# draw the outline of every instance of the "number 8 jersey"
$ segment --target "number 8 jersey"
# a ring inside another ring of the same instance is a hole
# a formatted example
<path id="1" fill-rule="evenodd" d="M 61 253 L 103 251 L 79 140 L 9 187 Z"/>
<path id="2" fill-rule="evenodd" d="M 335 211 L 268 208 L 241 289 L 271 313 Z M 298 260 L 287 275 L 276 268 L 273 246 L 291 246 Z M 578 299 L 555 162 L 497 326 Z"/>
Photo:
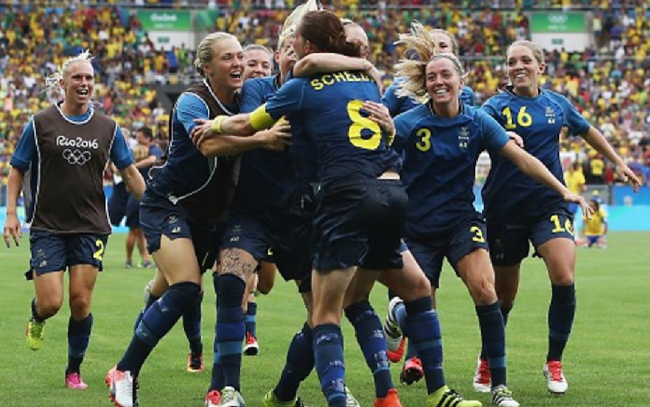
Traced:
<path id="1" fill-rule="evenodd" d="M 266 113 L 276 120 L 283 116 L 287 116 L 292 125 L 304 129 L 301 135 L 311 137 L 317 148 L 320 161 L 319 179 L 325 185 L 339 180 L 360 179 L 375 179 L 387 170 L 392 169 L 399 170 L 399 156 L 389 148 L 378 124 L 368 118 L 368 114 L 361 108 L 366 100 L 380 102 L 380 96 L 375 83 L 364 73 L 344 71 L 328 74 L 321 74 L 307 78 L 293 78 L 286 82 L 265 106 Z"/>
<path id="2" fill-rule="evenodd" d="M 583 135 L 589 130 L 590 125 L 564 96 L 554 92 L 540 89 L 539 95 L 534 98 L 518 96 L 513 93 L 512 88 L 508 87 L 505 91 L 491 98 L 481 108 L 494 118 L 505 129 L 516 133 L 523 138 L 525 150 L 540 160 L 558 180 L 564 183 L 562 166 L 559 155 L 559 137 L 562 127 L 566 126 L 572 134 Z M 519 219 L 531 216 L 539 216 L 547 208 L 566 205 L 559 194 L 522 173 L 512 162 L 497 155 L 492 155 L 491 169 L 482 192 L 485 207 L 484 214 L 489 219 Z"/>

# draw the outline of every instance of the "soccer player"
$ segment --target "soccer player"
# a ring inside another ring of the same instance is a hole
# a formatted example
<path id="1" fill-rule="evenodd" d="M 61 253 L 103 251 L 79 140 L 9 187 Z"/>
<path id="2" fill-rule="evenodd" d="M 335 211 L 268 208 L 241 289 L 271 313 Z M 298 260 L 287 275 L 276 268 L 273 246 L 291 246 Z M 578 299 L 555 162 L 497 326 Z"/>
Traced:
<path id="1" fill-rule="evenodd" d="M 244 81 L 251 78 L 258 78 L 270 76 L 272 71 L 273 55 L 269 49 L 261 45 L 255 44 L 250 44 L 243 48 L 244 56 Z"/>
<path id="2" fill-rule="evenodd" d="M 202 40 L 197 49 L 196 67 L 204 77 L 203 81 L 191 87 L 179 97 L 172 111 L 170 129 L 172 136 L 165 164 L 152 174 L 141 207 L 141 224 L 147 240 L 148 247 L 154 258 L 157 266 L 169 285 L 169 289 L 146 311 L 124 355 L 117 365 L 109 371 L 106 379 L 112 401 L 121 407 L 138 406 L 137 381 L 140 370 L 146 359 L 158 342 L 173 326 L 180 317 L 200 305 L 201 295 L 201 274 L 215 263 L 219 239 L 217 223 L 230 204 L 234 190 L 237 160 L 224 157 L 236 155 L 248 148 L 277 145 L 278 133 L 271 130 L 246 138 L 225 136 L 209 140 L 198 149 L 193 144 L 189 137 L 197 119 L 234 114 L 238 109 L 236 95 L 242 84 L 243 54 L 241 46 L 235 37 L 227 33 L 217 32 L 209 35 Z"/>
<path id="3" fill-rule="evenodd" d="M 27 211 L 27 221 L 30 228 L 30 270 L 26 276 L 34 282 L 35 296 L 31 304 L 31 315 L 27 328 L 27 344 L 32 351 L 40 349 L 44 339 L 45 322 L 60 310 L 63 300 L 63 273 L 67 269 L 69 273 L 69 301 L 71 313 L 68 326 L 68 365 L 65 372 L 65 385 L 72 389 L 84 389 L 88 387 L 81 378 L 80 369 L 90 338 L 93 321 L 91 310 L 91 299 L 98 272 L 102 270 L 102 260 L 111 229 L 106 211 L 106 199 L 103 192 L 103 174 L 109 159 L 117 166 L 125 183 L 138 200 L 142 197 L 144 181 L 133 164 L 133 159 L 119 126 L 110 118 L 94 110 L 92 104 L 95 77 L 90 53 L 86 51 L 74 57 L 68 58 L 54 75 L 48 79 L 48 86 L 62 92 L 63 101 L 35 114 L 25 128 L 11 160 L 7 196 L 7 210 L 4 232 L 5 243 L 9 248 L 11 238 L 18 245 L 22 227 L 15 212 L 25 172 L 31 170 L 31 190 L 35 192 Z"/>
<path id="4" fill-rule="evenodd" d="M 565 183 L 567 186 L 573 193 L 578 194 L 582 193 L 586 191 L 586 181 L 579 162 L 575 161 L 576 162 L 571 163 L 567 171 L 563 175 Z M 570 203 L 569 207 L 569 211 L 575 216 L 578 210 L 578 206 Z"/>
<path id="5" fill-rule="evenodd" d="M 606 248 L 607 246 L 606 235 L 608 230 L 607 213 L 601 206 L 602 202 L 598 196 L 593 196 L 589 203 L 593 211 L 591 218 L 583 217 L 583 234 L 585 237 L 584 247 L 591 247 L 596 244 L 600 248 Z"/>
<path id="6" fill-rule="evenodd" d="M 251 114 L 200 122 L 203 126 L 195 128 L 193 138 L 216 133 L 249 134 L 256 129 L 269 126 L 283 115 L 287 115 L 295 132 L 295 126 L 304 126 L 305 134 L 311 135 L 319 151 L 322 197 L 316 212 L 314 223 L 316 241 L 314 251 L 312 332 L 315 363 L 321 382 L 321 386 L 330 406 L 345 406 L 344 366 L 340 320 L 344 296 L 359 264 L 370 270 L 403 270 L 403 280 L 413 281 L 413 272 L 422 274 L 415 263 L 405 267 L 400 252 L 400 241 L 406 203 L 406 196 L 394 168 L 399 166 L 398 156 L 385 144 L 391 133 L 392 121 L 380 125 L 360 113 L 366 99 L 379 102 L 378 90 L 372 79 L 364 73 L 346 71 L 290 80 L 270 100 Z M 462 407 L 481 406 L 480 402 L 463 400 L 445 385 L 441 364 L 442 360 L 439 324 L 431 305 L 430 290 L 425 289 L 425 295 L 407 301 L 407 326 L 422 358 L 427 380 L 428 406 L 449 404 Z M 299 58 L 315 52 L 335 52 L 350 56 L 360 56 L 359 45 L 346 40 L 341 22 L 334 14 L 323 11 L 312 11 L 303 18 L 297 27 L 294 48 Z M 364 279 L 356 290 L 368 290 L 374 280 Z M 383 362 L 377 368 L 384 371 L 387 367 L 384 343 Z M 401 406 L 396 396 L 389 405 Z"/>
<path id="7" fill-rule="evenodd" d="M 484 222 L 473 206 L 476 161 L 483 150 L 488 150 L 492 155 L 499 154 L 511 161 L 527 175 L 552 188 L 568 201 L 581 203 L 587 209 L 587 203 L 581 196 L 572 193 L 549 172 L 539 161 L 516 145 L 494 119 L 485 113 L 462 103 L 459 97 L 466 74 L 459 60 L 452 53 L 436 53 L 423 26 L 415 22 L 411 35 L 401 37 L 403 42 L 417 50 L 422 60 L 405 61 L 397 66 L 397 71 L 404 79 L 397 93 L 415 97 L 429 96 L 429 102 L 400 115 L 395 120 L 396 131 L 395 148 L 404 156 L 404 166 L 401 173 L 409 198 L 405 230 L 407 244 L 431 281 L 433 289 L 438 289 L 443 259 L 447 259 L 467 287 L 474 302 L 481 332 L 482 342 L 492 369 L 492 404 L 505 407 L 519 407 L 506 385 L 505 337 L 503 321 L 494 285 L 494 272 L 488 255 Z"/>
<path id="8" fill-rule="evenodd" d="M 274 283 L 276 266 L 272 263 L 261 261 L 259 266 L 257 272 L 252 275 L 247 282 L 243 306 L 245 310 L 245 344 L 243 350 L 245 355 L 253 356 L 259 354 L 259 343 L 257 338 L 256 329 L 257 306 L 256 297 L 258 292 L 266 294 L 270 291 Z M 244 46 L 244 81 L 256 78 L 268 77 L 272 74 L 273 55 L 269 49 L 261 45 L 255 44 Z M 258 285 L 262 279 L 262 290 L 258 291 Z"/>
<path id="9" fill-rule="evenodd" d="M 392 117 L 407 111 L 422 104 L 422 101 L 409 96 L 399 96 L 397 92 L 403 79 L 397 76 L 393 83 L 387 88 L 382 98 L 382 102 L 389 110 Z M 448 31 L 441 29 L 434 29 L 429 31 L 429 35 L 433 40 L 438 48 L 439 52 L 450 52 L 457 56 L 459 55 L 459 46 L 455 37 Z M 460 97 L 463 104 L 474 105 L 474 91 L 468 86 L 464 86 Z"/>
<path id="10" fill-rule="evenodd" d="M 482 193 L 485 207 L 490 255 L 495 268 L 496 289 L 505 323 L 513 306 L 519 283 L 521 261 L 528 256 L 529 240 L 534 245 L 535 253 L 545 261 L 552 287 L 552 295 L 548 313 L 548 351 L 543 370 L 549 392 L 561 394 L 567 391 L 568 385 L 562 369 L 562 356 L 571 332 L 576 306 L 574 279 L 575 271 L 575 249 L 573 230 L 573 216 L 567 207 L 567 203 L 560 194 L 527 177 L 511 163 L 494 156 L 489 174 Z M 511 84 L 501 93 L 489 99 L 482 108 L 506 129 L 516 132 L 523 138 L 525 149 L 540 160 L 558 180 L 562 180 L 562 169 L 559 157 L 559 135 L 564 125 L 571 133 L 582 136 L 584 140 L 616 165 L 616 171 L 620 178 L 632 183 L 636 192 L 640 184 L 633 172 L 615 152 L 600 132 L 586 121 L 565 97 L 539 87 L 539 77 L 545 70 L 544 53 L 539 46 L 529 41 L 515 41 L 507 50 L 506 64 Z M 475 378 L 475 388 L 488 387 L 490 376 L 487 362 L 482 352 Z"/>

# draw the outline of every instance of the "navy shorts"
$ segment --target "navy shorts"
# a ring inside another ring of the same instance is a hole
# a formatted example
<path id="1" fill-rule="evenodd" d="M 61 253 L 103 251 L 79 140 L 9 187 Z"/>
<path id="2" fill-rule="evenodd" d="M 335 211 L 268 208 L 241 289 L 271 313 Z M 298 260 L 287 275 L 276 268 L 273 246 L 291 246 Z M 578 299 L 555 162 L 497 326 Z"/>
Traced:
<path id="1" fill-rule="evenodd" d="M 75 234 L 56 234 L 46 231 L 32 230 L 29 237 L 31 254 L 30 267 L 38 276 L 49 272 L 64 271 L 69 267 L 82 264 L 94 266 L 101 271 L 103 267 L 102 263 L 109 235 L 87 234 L 83 233 Z M 30 280 L 31 273 L 25 274 Z"/>
<path id="2" fill-rule="evenodd" d="M 599 239 L 604 236 L 602 235 L 591 235 L 586 237 L 588 243 L 588 247 L 592 247 L 594 244 L 598 243 Z"/>
<path id="3" fill-rule="evenodd" d="M 445 256 L 453 268 L 461 259 L 475 250 L 480 249 L 488 250 L 488 244 L 486 240 L 486 225 L 478 213 L 477 213 L 450 230 L 443 233 L 437 233 L 425 238 L 409 238 L 406 242 L 409 249 L 434 288 L 439 288 L 439 281 L 442 268 L 443 260 Z"/>
<path id="4" fill-rule="evenodd" d="M 115 185 L 112 193 L 108 201 L 108 210 L 110 223 L 115 226 L 119 226 L 122 220 L 127 215 L 127 206 L 130 194 L 127 191 L 125 183 L 123 182 Z"/>
<path id="5" fill-rule="evenodd" d="M 378 180 L 353 180 L 336 183 L 323 190 L 323 194 L 316 210 L 314 221 L 314 235 L 313 264 L 316 271 L 327 271 L 337 269 L 344 269 L 355 266 L 376 270 L 398 269 L 403 267 L 400 249 L 408 198 L 400 180 Z"/>
<path id="6" fill-rule="evenodd" d="M 221 249 L 233 248 L 243 250 L 250 254 L 257 261 L 271 261 L 275 263 L 279 272 L 285 280 L 299 280 L 305 275 L 299 270 L 292 248 L 293 238 L 291 234 L 297 222 L 290 213 L 270 210 L 255 210 L 248 208 L 235 208 L 227 216 L 225 223 L 225 230 L 221 244 Z"/>
<path id="7" fill-rule="evenodd" d="M 175 205 L 166 198 L 146 189 L 140 205 L 140 226 L 144 233 L 147 243 L 147 247 L 150 253 L 154 253 L 160 249 L 161 239 L 163 235 L 172 240 L 179 238 L 186 238 L 192 241 L 199 266 L 202 273 L 213 267 L 219 250 L 220 229 L 216 223 L 200 223 L 192 219 L 185 209 L 179 205 Z"/>
<path id="8" fill-rule="evenodd" d="M 535 249 L 554 238 L 566 238 L 574 241 L 573 216 L 566 207 L 558 207 L 539 217 L 527 218 L 518 221 L 504 220 L 487 220 L 488 239 L 492 263 L 496 266 L 511 266 L 519 263 L 529 255 L 529 240 Z"/>
<path id="9" fill-rule="evenodd" d="M 138 201 L 132 194 L 129 194 L 129 197 L 127 201 L 126 212 L 126 221 L 125 223 L 127 227 L 132 228 L 140 228 L 139 213 L 140 204 Z"/>

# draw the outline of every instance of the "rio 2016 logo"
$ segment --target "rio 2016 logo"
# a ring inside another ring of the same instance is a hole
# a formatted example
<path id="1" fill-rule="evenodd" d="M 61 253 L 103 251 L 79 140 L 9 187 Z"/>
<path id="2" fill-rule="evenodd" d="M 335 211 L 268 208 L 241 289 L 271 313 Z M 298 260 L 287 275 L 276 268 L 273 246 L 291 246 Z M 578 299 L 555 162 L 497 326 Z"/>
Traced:
<path id="1" fill-rule="evenodd" d="M 549 14 L 548 17 L 549 22 L 553 24 L 558 25 L 567 23 L 568 19 L 568 16 L 563 14 Z"/>
<path id="2" fill-rule="evenodd" d="M 56 139 L 56 145 L 58 146 L 69 147 L 84 148 L 99 149 L 98 139 L 89 140 L 85 140 L 80 137 L 78 137 L 71 139 L 63 135 L 59 135 Z"/>
<path id="3" fill-rule="evenodd" d="M 56 136 L 56 146 L 69 147 L 71 148 L 65 148 L 62 153 L 62 157 L 71 165 L 78 165 L 82 166 L 91 160 L 93 154 L 86 149 L 92 149 L 96 150 L 100 147 L 97 139 L 90 140 L 86 140 L 80 137 L 73 138 L 69 138 L 63 135 Z M 85 149 L 83 151 L 79 149 Z"/>

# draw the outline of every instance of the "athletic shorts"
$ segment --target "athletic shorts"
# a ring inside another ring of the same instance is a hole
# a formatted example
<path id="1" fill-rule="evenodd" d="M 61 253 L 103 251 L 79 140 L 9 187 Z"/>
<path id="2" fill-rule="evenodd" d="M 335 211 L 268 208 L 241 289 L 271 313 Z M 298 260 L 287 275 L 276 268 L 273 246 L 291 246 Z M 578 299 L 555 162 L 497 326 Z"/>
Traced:
<path id="1" fill-rule="evenodd" d="M 192 219 L 185 209 L 180 205 L 175 205 L 166 198 L 146 189 L 140 205 L 140 226 L 144 233 L 147 243 L 147 247 L 150 253 L 154 253 L 160 249 L 161 239 L 163 235 L 172 240 L 179 238 L 186 238 L 192 241 L 201 273 L 205 272 L 213 267 L 219 250 L 219 242 L 221 236 L 220 229 L 216 223 L 200 223 Z"/>
<path id="2" fill-rule="evenodd" d="M 91 265 L 101 271 L 103 267 L 102 263 L 109 235 L 88 234 L 84 233 L 74 234 L 55 234 L 47 231 L 31 230 L 29 238 L 31 255 L 30 264 L 31 269 L 26 273 L 27 279 L 31 279 L 31 270 L 38 275 L 59 271 L 64 271 L 69 267 L 77 265 Z"/>
<path id="3" fill-rule="evenodd" d="M 549 210 L 544 216 L 526 218 L 518 220 L 495 220 L 487 219 L 487 232 L 492 263 L 496 266 L 509 266 L 518 264 L 529 255 L 529 240 L 537 252 L 538 247 L 552 239 L 563 238 L 574 240 L 573 221 L 573 216 L 567 208 L 563 206 Z"/>
<path id="4" fill-rule="evenodd" d="M 407 238 L 406 242 L 409 249 L 429 280 L 433 287 L 438 288 L 444 257 L 455 269 L 456 263 L 475 250 L 480 249 L 488 250 L 488 244 L 486 240 L 486 224 L 477 212 L 452 229 L 441 233 L 437 233 L 427 237 Z"/>
<path id="5" fill-rule="evenodd" d="M 125 225 L 130 228 L 140 228 L 139 213 L 140 204 L 138 201 L 132 194 L 129 194 L 129 197 L 127 201 L 126 212 L 126 220 Z"/>
<path id="6" fill-rule="evenodd" d="M 588 247 L 590 247 L 594 245 L 595 244 L 597 244 L 600 238 L 604 236 L 602 235 L 593 235 L 589 236 L 586 236 L 587 241 L 588 243 Z"/>
<path id="7" fill-rule="evenodd" d="M 315 214 L 314 223 L 313 266 L 318 271 L 327 271 L 358 266 L 368 269 L 379 270 L 402 268 L 403 264 L 400 249 L 408 198 L 400 180 L 352 180 L 335 183 L 324 188 Z"/>
<path id="8" fill-rule="evenodd" d="M 266 261 L 273 261 L 276 265 L 279 272 L 285 280 L 300 280 L 303 276 L 297 267 L 297 263 L 292 248 L 293 238 L 290 233 L 298 221 L 293 219 L 290 213 L 271 210 L 255 210 L 248 208 L 235 208 L 228 213 L 225 222 L 225 229 L 221 243 L 221 249 L 235 248 L 245 251 L 251 255 L 257 262 Z"/>

